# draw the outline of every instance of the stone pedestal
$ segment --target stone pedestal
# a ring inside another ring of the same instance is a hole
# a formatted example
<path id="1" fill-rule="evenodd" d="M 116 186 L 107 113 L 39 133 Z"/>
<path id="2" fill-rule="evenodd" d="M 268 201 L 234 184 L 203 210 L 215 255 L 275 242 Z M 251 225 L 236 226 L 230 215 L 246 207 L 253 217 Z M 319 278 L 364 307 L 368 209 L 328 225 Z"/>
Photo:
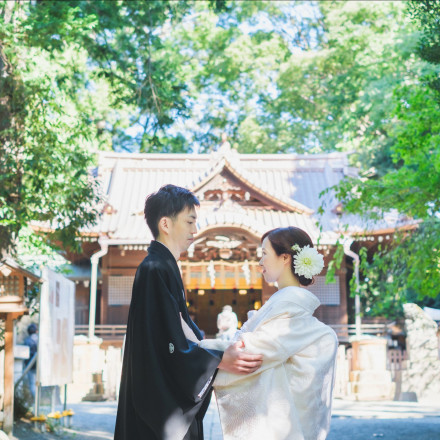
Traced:
<path id="1" fill-rule="evenodd" d="M 407 335 L 406 340 L 406 345 L 408 358 L 407 363 L 407 369 L 402 372 L 402 386 L 400 400 L 405 396 L 414 396 L 418 400 L 437 401 L 440 394 L 440 366 L 438 340 L 437 334 L 438 326 L 420 307 L 415 304 L 410 303 L 404 305 L 405 325 Z"/>
<path id="2" fill-rule="evenodd" d="M 74 356 L 73 383 L 68 385 L 68 402 L 75 403 L 85 400 L 115 400 L 118 396 L 122 365 L 122 349 L 107 345 L 99 338 L 90 338 L 83 336 L 75 336 L 74 343 Z"/>
<path id="3" fill-rule="evenodd" d="M 349 376 L 350 369 L 349 364 L 349 360 L 347 360 L 345 346 L 341 344 L 338 346 L 336 366 L 335 383 L 333 391 L 333 398 L 345 398 L 348 392 Z"/>
<path id="4" fill-rule="evenodd" d="M 352 360 L 352 370 L 350 373 L 350 389 L 352 397 L 358 400 L 392 400 L 395 392 L 395 385 L 392 381 L 391 372 L 387 370 L 387 340 L 383 338 L 365 336 L 351 340 L 353 357 Z"/>
<path id="5" fill-rule="evenodd" d="M 68 398 L 69 402 L 76 402 L 80 401 L 90 392 L 94 393 L 95 388 L 95 384 L 93 380 L 93 374 L 97 373 L 102 374 L 102 367 L 104 364 L 104 359 L 105 353 L 99 348 L 103 340 L 97 337 L 90 339 L 85 336 L 74 336 L 74 356 L 73 383 L 68 385 Z"/>
<path id="6" fill-rule="evenodd" d="M 102 373 L 94 373 L 92 374 L 93 382 L 93 386 L 86 396 L 84 396 L 82 400 L 85 401 L 102 401 L 106 400 L 104 396 L 104 386 L 102 380 Z"/>
<path id="7" fill-rule="evenodd" d="M 105 359 L 106 363 L 103 378 L 105 386 L 105 398 L 112 400 L 117 400 L 119 392 L 121 372 L 122 368 L 122 349 L 109 346 L 105 352 Z"/>

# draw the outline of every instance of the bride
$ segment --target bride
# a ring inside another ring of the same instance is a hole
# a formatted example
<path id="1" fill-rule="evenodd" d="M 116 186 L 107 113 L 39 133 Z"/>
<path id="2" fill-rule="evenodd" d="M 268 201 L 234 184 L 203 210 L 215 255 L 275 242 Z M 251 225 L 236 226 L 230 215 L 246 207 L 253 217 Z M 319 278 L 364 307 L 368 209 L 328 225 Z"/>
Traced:
<path id="1" fill-rule="evenodd" d="M 239 375 L 219 370 L 214 383 L 224 440 L 324 440 L 329 430 L 336 355 L 338 343 L 336 335 L 332 329 L 315 318 L 313 314 L 320 303 L 316 296 L 302 287 L 311 284 L 314 276 L 320 273 L 324 266 L 323 257 L 316 251 L 308 234 L 298 227 L 276 228 L 264 234 L 262 238 L 263 255 L 259 263 L 266 282 L 278 284 L 279 290 L 273 294 L 260 310 L 251 317 L 236 334 L 232 343 L 240 344 L 246 352 L 264 355 L 262 367 L 250 375 Z M 205 340 L 196 342 L 204 348 L 225 350 L 231 341 Z M 186 327 L 183 320 L 184 330 L 190 340 L 195 338 Z"/>

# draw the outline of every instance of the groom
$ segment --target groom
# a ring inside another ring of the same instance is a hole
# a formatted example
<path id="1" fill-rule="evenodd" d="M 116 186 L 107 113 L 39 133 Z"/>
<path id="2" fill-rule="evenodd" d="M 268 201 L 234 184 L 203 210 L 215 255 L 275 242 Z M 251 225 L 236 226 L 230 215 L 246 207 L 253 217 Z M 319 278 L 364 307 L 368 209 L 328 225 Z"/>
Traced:
<path id="1" fill-rule="evenodd" d="M 195 207 L 200 205 L 194 194 L 183 188 L 168 184 L 146 199 L 144 214 L 154 239 L 148 250 L 148 255 L 138 267 L 134 281 L 128 321 L 117 417 L 114 440 L 203 440 L 203 417 L 208 407 L 214 379 L 218 368 L 237 374 L 247 374 L 255 371 L 261 366 L 262 356 L 245 354 L 240 350 L 239 343 L 231 346 L 224 352 L 202 349 L 196 344 L 186 339 L 182 329 L 181 317 L 201 340 L 200 331 L 190 318 L 187 309 L 184 289 L 177 262 L 181 253 L 185 251 L 193 241 L 193 235 L 197 232 Z"/>

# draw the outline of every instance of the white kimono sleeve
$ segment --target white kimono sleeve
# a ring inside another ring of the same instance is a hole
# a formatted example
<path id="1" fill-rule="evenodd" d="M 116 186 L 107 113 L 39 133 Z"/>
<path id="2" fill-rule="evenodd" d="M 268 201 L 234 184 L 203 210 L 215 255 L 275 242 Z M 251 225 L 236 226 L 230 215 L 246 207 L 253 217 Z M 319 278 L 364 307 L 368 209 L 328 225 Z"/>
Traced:
<path id="1" fill-rule="evenodd" d="M 257 371 L 246 376 L 242 376 L 224 372 L 216 377 L 215 386 L 227 386 L 231 384 L 262 373 L 264 371 L 285 362 L 291 356 L 300 351 L 315 341 L 322 336 L 322 331 L 311 323 L 310 315 L 304 315 L 301 313 L 282 312 L 265 320 L 253 331 L 240 334 L 239 338 L 244 342 L 245 346 L 244 350 L 250 354 L 263 354 L 263 364 Z"/>
<path id="2" fill-rule="evenodd" d="M 201 348 L 221 351 L 225 351 L 231 343 L 230 341 L 221 340 L 217 339 L 211 340 L 211 339 L 199 341 L 197 337 L 192 330 L 184 320 L 180 314 L 182 329 L 186 338 L 188 340 L 198 344 Z"/>
<path id="3" fill-rule="evenodd" d="M 318 336 L 310 326 L 310 317 L 303 317 L 300 315 L 293 315 L 286 312 L 273 317 L 263 322 L 257 329 L 252 332 L 247 332 L 240 335 L 240 339 L 245 343 L 245 351 L 254 354 L 263 354 L 264 358 L 264 363 L 280 363 L 284 362 L 291 356 L 313 342 Z"/>

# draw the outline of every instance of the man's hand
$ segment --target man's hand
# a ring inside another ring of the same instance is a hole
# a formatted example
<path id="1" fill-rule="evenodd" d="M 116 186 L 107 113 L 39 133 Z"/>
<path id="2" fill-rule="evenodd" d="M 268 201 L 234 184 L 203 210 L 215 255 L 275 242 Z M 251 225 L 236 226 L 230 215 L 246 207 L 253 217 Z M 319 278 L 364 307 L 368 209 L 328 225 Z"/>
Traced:
<path id="1" fill-rule="evenodd" d="M 247 374 L 251 373 L 255 371 L 262 365 L 263 355 L 255 355 L 247 354 L 241 349 L 245 347 L 244 346 L 243 340 L 231 345 L 225 351 L 221 362 L 218 368 L 226 371 L 231 373 L 240 374 Z"/>

